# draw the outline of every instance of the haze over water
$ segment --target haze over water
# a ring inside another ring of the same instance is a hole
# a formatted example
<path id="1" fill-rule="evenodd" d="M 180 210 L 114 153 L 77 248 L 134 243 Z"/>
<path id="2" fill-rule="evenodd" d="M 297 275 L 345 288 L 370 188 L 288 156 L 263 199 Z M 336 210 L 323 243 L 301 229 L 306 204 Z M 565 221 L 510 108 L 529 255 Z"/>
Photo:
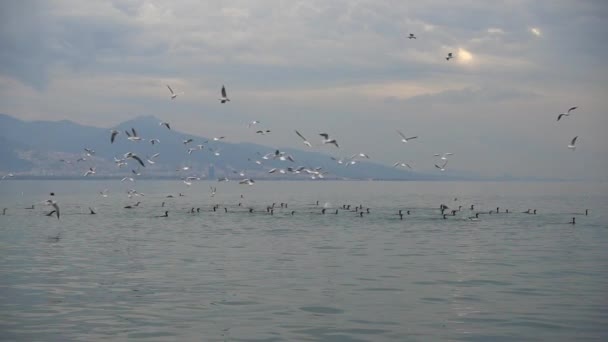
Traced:
<path id="1" fill-rule="evenodd" d="M 187 189 L 180 181 L 139 181 L 136 188 L 146 196 L 128 200 L 124 193 L 126 186 L 112 181 L 7 181 L 0 183 L 0 205 L 8 208 L 7 216 L 0 216 L 0 340 L 139 340 L 143 341 L 224 340 L 274 341 L 301 340 L 319 341 L 488 340 L 514 341 L 531 340 L 605 340 L 608 336 L 606 299 L 608 259 L 608 215 L 602 210 L 608 207 L 607 184 L 587 183 L 352 182 L 257 182 L 253 188 L 232 183 L 200 182 Z M 43 215 L 51 208 L 41 204 L 53 190 L 62 210 L 61 220 Z M 509 209 L 512 214 L 482 215 L 479 222 L 468 221 L 470 203 L 480 211 Z M 350 211 L 328 214 L 343 204 L 362 205 L 371 212 L 361 217 Z M 464 210 L 443 220 L 437 209 L 441 203 Z M 262 212 L 273 203 L 288 202 L 289 209 L 276 208 L 273 217 Z M 211 199 L 208 185 L 218 186 L 218 194 Z M 396 213 L 400 209 L 412 211 L 401 220 Z M 163 200 L 170 217 L 153 218 L 163 213 Z M 539 210 L 537 215 L 521 214 L 529 208 Z M 96 194 L 108 186 L 108 199 Z M 141 200 L 139 209 L 122 209 Z M 95 207 L 98 215 L 88 215 L 88 206 Z M 199 214 L 188 213 L 193 206 L 202 208 Z M 324 216 L 314 204 L 329 208 Z M 210 211 L 214 203 L 221 204 L 217 212 Z M 586 209 L 590 209 L 589 216 L 577 215 Z M 250 206 L 257 210 L 252 215 L 246 211 Z M 576 215 L 576 225 L 566 224 Z M 36 203 L 35 210 L 22 209 Z"/>

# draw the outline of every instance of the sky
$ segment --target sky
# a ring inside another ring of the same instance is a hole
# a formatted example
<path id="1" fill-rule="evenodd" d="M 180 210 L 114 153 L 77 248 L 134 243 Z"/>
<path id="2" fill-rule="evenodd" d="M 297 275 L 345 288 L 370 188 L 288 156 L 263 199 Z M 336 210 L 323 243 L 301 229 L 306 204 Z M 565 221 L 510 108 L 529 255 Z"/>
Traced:
<path id="1" fill-rule="evenodd" d="M 25 120 L 66 120 L 106 128 L 138 116 L 150 114 L 170 123 L 175 130 L 210 137 L 224 135 L 228 142 L 252 142 L 275 147 L 305 147 L 293 131 L 297 129 L 318 146 L 324 131 L 339 141 L 340 147 L 317 146 L 313 149 L 342 158 L 363 151 L 375 162 L 391 165 L 397 161 L 410 162 L 416 171 L 436 172 L 434 153 L 452 152 L 448 168 L 492 177 L 500 176 L 608 180 L 608 112 L 607 23 L 608 1 L 548 1 L 518 0 L 502 2 L 434 0 L 429 1 L 375 0 L 156 1 L 134 0 L 32 0 L 0 2 L 0 112 Z M 273 131 L 261 137 L 246 126 L 252 120 L 262 121 L 257 127 Z M 218 100 L 221 86 L 226 85 L 231 102 L 222 105 Z M 396 130 L 419 138 L 402 144 Z M 576 105 L 574 114 L 556 122 L 557 115 Z M 578 136 L 576 152 L 566 148 L 573 136 Z M 180 95 L 172 102 L 167 83 Z M 449 51 L 456 57 L 446 62 Z M 409 33 L 415 34 L 417 39 L 407 39 Z"/>

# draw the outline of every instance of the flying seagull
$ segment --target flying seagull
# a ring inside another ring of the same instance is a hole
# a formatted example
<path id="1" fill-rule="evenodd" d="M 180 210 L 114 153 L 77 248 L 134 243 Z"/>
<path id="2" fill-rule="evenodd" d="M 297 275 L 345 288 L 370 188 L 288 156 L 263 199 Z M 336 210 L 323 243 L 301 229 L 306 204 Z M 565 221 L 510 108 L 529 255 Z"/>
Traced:
<path id="1" fill-rule="evenodd" d="M 127 152 L 124 156 L 125 159 L 130 158 L 135 160 L 143 167 L 145 167 L 145 165 L 143 161 L 138 156 L 131 152 Z"/>
<path id="2" fill-rule="evenodd" d="M 222 104 L 227 102 L 231 100 L 227 97 L 227 93 L 224 85 L 223 84 L 221 91 L 221 98 L 219 99 Z"/>
<path id="3" fill-rule="evenodd" d="M 417 136 L 410 137 L 406 137 L 401 131 L 397 130 L 397 133 L 402 137 L 401 141 L 404 143 L 406 143 L 410 140 L 418 138 Z"/>
<path id="4" fill-rule="evenodd" d="M 139 141 L 142 139 L 138 135 L 134 128 L 131 129 L 132 133 L 131 135 L 129 132 L 130 131 L 125 131 L 128 137 L 127 139 L 131 141 Z"/>
<path id="5" fill-rule="evenodd" d="M 325 133 L 320 133 L 319 135 L 323 137 L 324 137 L 323 143 L 326 144 L 334 144 L 338 149 L 339 147 L 339 146 L 336 139 L 329 139 L 329 134 Z"/>
<path id="6" fill-rule="evenodd" d="M 575 144 L 578 137 L 579 136 L 575 136 L 571 141 L 571 142 L 568 146 L 568 148 L 574 151 L 576 147 L 576 145 Z"/>
<path id="7" fill-rule="evenodd" d="M 166 85 L 169 90 L 171 94 L 171 99 L 174 100 L 177 96 L 177 95 L 169 85 Z"/>
<path id="8" fill-rule="evenodd" d="M 55 210 L 54 211 L 58 219 L 60 218 L 60 210 L 58 205 L 56 201 L 50 199 L 45 202 L 47 205 L 51 205 L 53 206 Z"/>
<path id="9" fill-rule="evenodd" d="M 447 166 L 448 161 L 446 160 L 443 165 L 440 166 L 436 164 L 435 165 L 436 168 L 440 169 L 441 172 L 445 171 L 445 167 Z"/>
<path id="10" fill-rule="evenodd" d="M 309 147 L 311 147 L 312 146 L 310 142 L 299 132 L 296 130 L 295 129 L 295 133 L 302 139 L 304 144 Z"/>
<path id="11" fill-rule="evenodd" d="M 447 54 L 446 60 L 448 61 L 453 58 L 454 58 L 453 53 L 451 52 Z"/>
<path id="12" fill-rule="evenodd" d="M 111 135 L 110 139 L 111 143 L 113 143 L 116 137 L 119 133 L 117 130 L 112 129 L 111 131 Z"/>
<path id="13" fill-rule="evenodd" d="M 578 108 L 576 107 L 578 106 L 574 106 L 574 107 L 569 108 L 567 112 L 566 113 L 562 113 L 558 115 L 557 120 L 558 121 L 564 116 L 569 116 L 572 111 Z"/>
<path id="14" fill-rule="evenodd" d="M 409 33 L 408 39 L 417 39 L 415 35 L 413 33 Z"/>
<path id="15" fill-rule="evenodd" d="M 406 167 L 411 169 L 412 167 L 407 163 L 401 162 L 397 162 L 392 166 L 395 168 L 400 166 L 401 167 Z"/>
<path id="16" fill-rule="evenodd" d="M 171 130 L 170 124 L 167 122 L 163 122 L 159 123 L 159 126 L 164 126 L 168 129 Z"/>

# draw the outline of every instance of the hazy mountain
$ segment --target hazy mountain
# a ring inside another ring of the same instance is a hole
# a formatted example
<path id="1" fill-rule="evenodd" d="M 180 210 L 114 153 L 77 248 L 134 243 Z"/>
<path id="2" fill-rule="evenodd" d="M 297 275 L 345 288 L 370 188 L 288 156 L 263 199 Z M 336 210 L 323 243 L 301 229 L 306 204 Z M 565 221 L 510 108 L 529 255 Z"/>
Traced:
<path id="1" fill-rule="evenodd" d="M 373 163 L 361 161 L 351 166 L 339 165 L 327 155 L 321 153 L 290 149 L 280 150 L 292 155 L 296 162 L 263 160 L 262 156 L 267 153 L 274 152 L 274 148 L 248 143 L 231 143 L 185 134 L 159 125 L 160 120 L 151 116 L 139 117 L 122 123 L 113 128 L 120 132 L 113 144 L 110 143 L 110 129 L 86 126 L 69 121 L 37 121 L 27 122 L 0 113 L 0 171 L 32 175 L 76 176 L 81 175 L 90 167 L 96 167 L 97 172 L 96 176 L 116 176 L 130 174 L 132 169 L 137 169 L 137 163 L 130 161 L 128 167 L 118 169 L 112 159 L 123 156 L 127 152 L 132 152 L 143 158 L 160 152 L 155 164 L 146 163 L 146 167 L 139 170 L 143 176 L 153 177 L 157 176 L 180 177 L 189 175 L 208 176 L 209 171 L 216 174 L 212 177 L 226 176 L 232 178 L 240 178 L 232 172 L 245 170 L 248 176 L 254 178 L 275 178 L 306 179 L 305 175 L 297 175 L 267 174 L 270 168 L 282 168 L 303 166 L 311 168 L 321 167 L 328 172 L 325 178 L 378 179 L 437 179 L 436 175 L 424 175 Z M 128 141 L 125 131 L 130 131 L 133 127 L 142 139 L 138 142 Z M 204 148 L 188 154 L 187 150 L 202 144 Z M 189 166 L 190 170 L 185 173 L 176 171 L 177 167 Z M 95 151 L 94 155 L 86 157 L 84 147 Z M 149 142 L 152 138 L 160 140 L 156 145 Z M 187 139 L 194 139 L 189 145 L 182 142 Z M 255 163 L 256 159 L 262 161 L 262 166 Z M 219 156 L 214 155 L 213 151 L 219 151 Z M 76 162 L 83 157 L 87 160 Z"/>

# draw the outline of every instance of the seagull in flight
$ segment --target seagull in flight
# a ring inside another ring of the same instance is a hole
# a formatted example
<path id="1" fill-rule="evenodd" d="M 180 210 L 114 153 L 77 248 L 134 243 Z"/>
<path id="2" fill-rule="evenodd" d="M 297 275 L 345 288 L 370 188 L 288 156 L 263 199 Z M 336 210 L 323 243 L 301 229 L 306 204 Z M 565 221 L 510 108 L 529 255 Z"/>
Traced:
<path id="1" fill-rule="evenodd" d="M 91 149 L 87 148 L 84 148 L 84 150 L 86 153 L 86 155 L 90 157 L 91 156 L 95 154 L 95 151 Z"/>
<path id="2" fill-rule="evenodd" d="M 131 135 L 129 132 L 130 131 L 125 131 L 128 137 L 127 139 L 131 141 L 139 141 L 142 139 L 138 135 L 134 128 L 131 129 L 132 133 Z"/>
<path id="3" fill-rule="evenodd" d="M 84 173 L 84 176 L 92 175 L 96 173 L 95 170 L 95 169 L 96 168 L 92 167 Z"/>
<path id="4" fill-rule="evenodd" d="M 453 153 L 451 153 L 447 152 L 449 153 L 445 153 L 442 155 L 438 154 L 434 154 L 434 156 L 441 156 L 441 158 L 439 159 L 443 160 L 447 160 L 447 157 L 451 155 L 453 155 Z"/>
<path id="5" fill-rule="evenodd" d="M 46 201 L 45 204 L 53 206 L 55 210 L 54 211 L 58 219 L 60 218 L 60 210 L 58 205 L 56 201 L 50 199 Z M 51 214 L 53 213 L 52 211 Z"/>
<path id="6" fill-rule="evenodd" d="M 256 182 L 252 179 L 246 179 L 248 178 L 244 179 L 240 181 L 239 180 L 239 184 L 245 184 L 250 186 L 254 184 Z"/>
<path id="7" fill-rule="evenodd" d="M 188 145 L 187 144 L 192 142 L 194 140 L 191 138 L 187 139 L 182 141 L 184 145 Z"/>
<path id="8" fill-rule="evenodd" d="M 128 159 L 128 158 L 136 160 L 142 167 L 145 167 L 145 165 L 141 158 L 140 158 L 135 154 L 131 152 L 127 152 L 123 157 L 126 159 Z"/>
<path id="9" fill-rule="evenodd" d="M 557 120 L 558 121 L 564 116 L 569 116 L 573 110 L 577 109 L 579 107 L 575 106 L 570 108 L 569 108 L 567 112 L 566 113 L 562 113 L 558 115 Z"/>
<path id="10" fill-rule="evenodd" d="M 409 33 L 408 39 L 417 39 L 415 35 L 413 33 Z"/>
<path id="11" fill-rule="evenodd" d="M 445 167 L 446 167 L 448 162 L 447 160 L 443 163 L 444 164 L 440 166 L 436 164 L 435 165 L 436 168 L 440 169 L 441 172 L 444 172 L 445 171 Z"/>
<path id="12" fill-rule="evenodd" d="M 451 52 L 447 54 L 446 60 L 448 61 L 453 58 L 454 58 L 453 53 Z"/>
<path id="13" fill-rule="evenodd" d="M 576 145 L 575 144 L 578 137 L 579 136 L 575 136 L 571 141 L 569 145 L 568 144 L 568 148 L 574 151 L 576 149 Z"/>
<path id="14" fill-rule="evenodd" d="M 167 122 L 161 122 L 160 121 L 159 126 L 164 126 L 168 129 L 171 130 L 170 124 Z"/>
<path id="15" fill-rule="evenodd" d="M 111 135 L 110 139 L 111 143 L 113 143 L 116 137 L 119 133 L 120 132 L 114 129 L 111 130 Z"/>
<path id="16" fill-rule="evenodd" d="M 179 95 L 175 93 L 171 87 L 168 84 L 166 85 L 170 92 L 171 96 L 171 100 L 173 100 Z"/>
<path id="17" fill-rule="evenodd" d="M 339 146 L 336 139 L 329 139 L 329 134 L 325 133 L 320 133 L 319 135 L 323 137 L 324 137 L 323 144 L 334 144 L 338 149 L 339 147 Z"/>
<path id="18" fill-rule="evenodd" d="M 149 140 L 152 145 L 157 144 L 155 143 L 160 143 L 160 140 L 155 138 L 156 139 L 151 139 Z"/>
<path id="19" fill-rule="evenodd" d="M 223 84 L 221 91 L 221 98 L 219 99 L 222 104 L 230 101 L 231 100 L 227 97 L 227 93 L 224 85 Z"/>
<path id="20" fill-rule="evenodd" d="M 295 132 L 303 141 L 304 145 L 309 146 L 307 147 L 312 147 L 311 143 L 299 132 L 296 129 Z"/>
<path id="21" fill-rule="evenodd" d="M 405 136 L 401 131 L 397 130 L 397 133 L 402 137 L 401 142 L 406 143 L 410 140 L 418 138 L 418 136 L 408 137 Z"/>
<path id="22" fill-rule="evenodd" d="M 412 169 L 412 168 L 408 163 L 400 162 L 396 162 L 393 166 L 394 168 L 399 167 L 406 167 L 410 169 Z"/>

